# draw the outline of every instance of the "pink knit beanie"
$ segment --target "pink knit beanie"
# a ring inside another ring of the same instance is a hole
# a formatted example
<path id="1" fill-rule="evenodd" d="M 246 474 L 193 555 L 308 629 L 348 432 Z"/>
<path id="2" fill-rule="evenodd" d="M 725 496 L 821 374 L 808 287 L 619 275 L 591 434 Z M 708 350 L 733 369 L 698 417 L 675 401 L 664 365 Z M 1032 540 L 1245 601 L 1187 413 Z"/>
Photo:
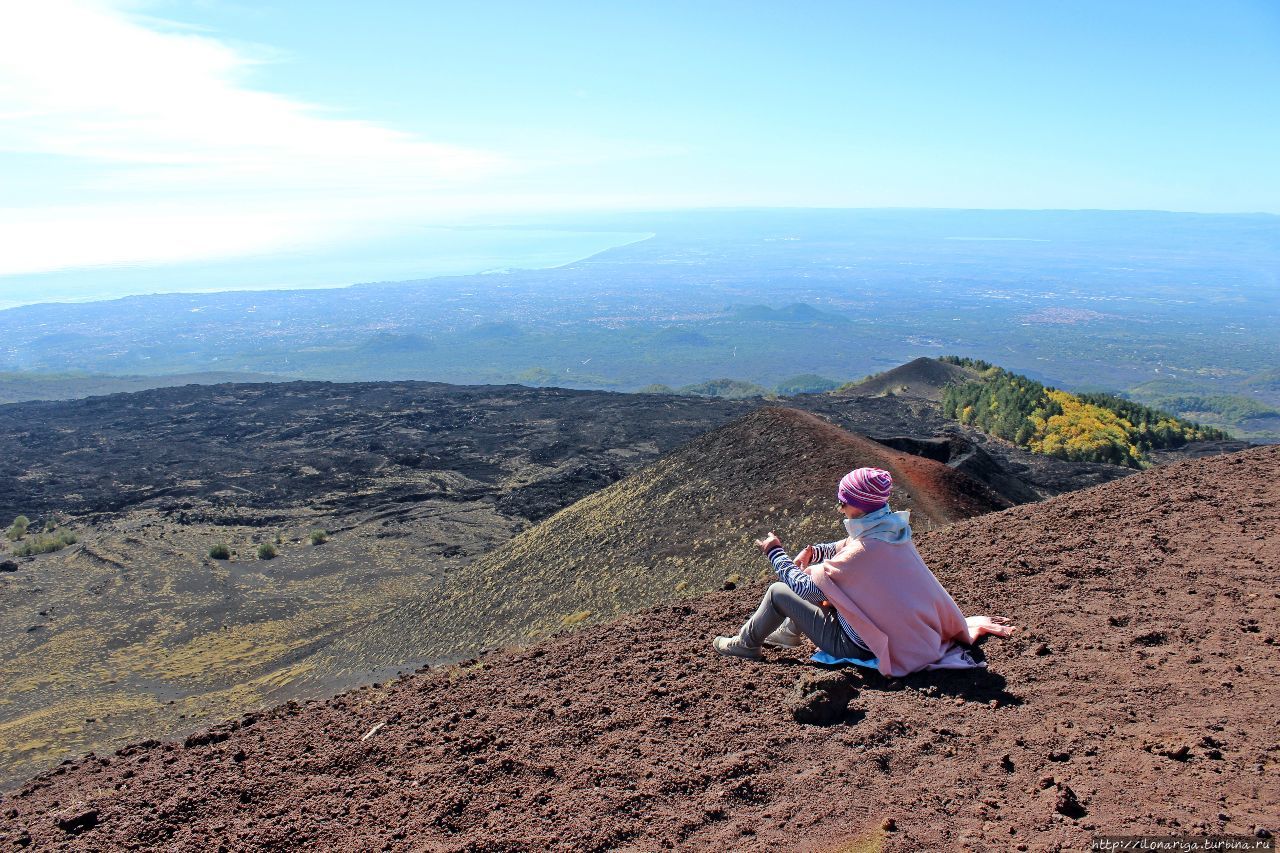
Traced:
<path id="1" fill-rule="evenodd" d="M 865 512 L 871 512 L 886 505 L 892 486 L 892 478 L 889 472 L 877 468 L 866 467 L 852 470 L 841 480 L 837 492 L 837 500 L 853 506 Z"/>

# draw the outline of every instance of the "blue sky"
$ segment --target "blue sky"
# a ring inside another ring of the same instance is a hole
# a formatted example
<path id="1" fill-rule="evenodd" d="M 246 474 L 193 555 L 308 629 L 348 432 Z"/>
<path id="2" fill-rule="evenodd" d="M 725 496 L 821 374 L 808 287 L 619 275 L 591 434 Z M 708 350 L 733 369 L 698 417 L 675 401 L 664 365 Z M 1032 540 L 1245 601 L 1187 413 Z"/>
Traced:
<path id="1" fill-rule="evenodd" d="M 310 245 L 410 221 L 446 224 L 490 215 L 514 221 L 543 211 L 753 206 L 1100 208 L 1280 212 L 1280 5 L 1273 2 L 666 2 L 295 2 L 0 0 L 0 275 L 99 264 L 211 259 Z"/>

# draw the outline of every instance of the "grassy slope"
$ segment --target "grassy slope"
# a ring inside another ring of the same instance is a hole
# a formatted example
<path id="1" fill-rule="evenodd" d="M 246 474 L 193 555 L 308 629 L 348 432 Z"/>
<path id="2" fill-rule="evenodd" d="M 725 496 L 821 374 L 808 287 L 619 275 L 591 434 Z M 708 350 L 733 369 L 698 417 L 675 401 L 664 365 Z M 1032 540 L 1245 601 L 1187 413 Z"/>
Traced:
<path id="1" fill-rule="evenodd" d="M 769 571 L 751 540 L 773 528 L 793 551 L 812 541 L 830 541 L 843 536 L 834 509 L 834 486 L 849 469 L 865 465 L 883 466 L 895 475 L 894 508 L 912 510 L 916 530 L 927 531 L 1001 506 L 983 485 L 934 461 L 899 452 L 841 430 L 809 413 L 769 407 L 715 431 L 560 512 L 474 563 L 456 565 L 449 571 L 440 590 L 404 603 L 389 615 L 345 636 L 343 644 L 400 647 L 407 660 L 427 648 L 455 655 L 474 649 L 478 643 L 524 642 L 574 622 L 607 620 L 677 595 L 692 595 L 764 576 Z"/>

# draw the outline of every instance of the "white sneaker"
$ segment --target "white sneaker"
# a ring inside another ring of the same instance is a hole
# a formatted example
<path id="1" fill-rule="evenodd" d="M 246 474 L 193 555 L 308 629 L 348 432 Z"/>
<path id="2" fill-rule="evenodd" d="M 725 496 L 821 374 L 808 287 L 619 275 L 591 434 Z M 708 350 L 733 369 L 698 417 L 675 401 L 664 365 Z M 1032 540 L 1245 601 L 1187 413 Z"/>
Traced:
<path id="1" fill-rule="evenodd" d="M 803 635 L 796 629 L 791 621 L 787 620 L 776 630 L 764 639 L 763 644 L 778 648 L 799 648 L 802 643 Z"/>
<path id="2" fill-rule="evenodd" d="M 728 656 L 735 656 L 747 659 L 758 660 L 762 657 L 760 649 L 756 647 L 750 647 L 746 645 L 737 637 L 730 637 L 718 636 L 713 642 L 713 646 L 718 653 Z"/>

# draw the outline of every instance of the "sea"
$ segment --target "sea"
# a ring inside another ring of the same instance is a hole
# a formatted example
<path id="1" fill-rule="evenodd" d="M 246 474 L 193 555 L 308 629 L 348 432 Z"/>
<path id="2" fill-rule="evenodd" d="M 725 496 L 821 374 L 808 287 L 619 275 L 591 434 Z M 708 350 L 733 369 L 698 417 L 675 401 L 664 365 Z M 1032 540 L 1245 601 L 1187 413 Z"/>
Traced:
<path id="1" fill-rule="evenodd" d="M 256 290 L 333 289 L 361 283 L 403 281 L 450 275 L 476 274 L 513 269 L 543 269 L 566 265 L 610 249 L 650 238 L 652 233 L 609 231 L 586 231 L 512 227 L 425 227 L 405 229 L 364 242 L 297 249 L 234 258 L 159 265 L 119 265 L 90 267 L 35 274 L 0 276 L 0 310 L 31 304 L 93 301 L 157 293 L 196 293 Z"/>

